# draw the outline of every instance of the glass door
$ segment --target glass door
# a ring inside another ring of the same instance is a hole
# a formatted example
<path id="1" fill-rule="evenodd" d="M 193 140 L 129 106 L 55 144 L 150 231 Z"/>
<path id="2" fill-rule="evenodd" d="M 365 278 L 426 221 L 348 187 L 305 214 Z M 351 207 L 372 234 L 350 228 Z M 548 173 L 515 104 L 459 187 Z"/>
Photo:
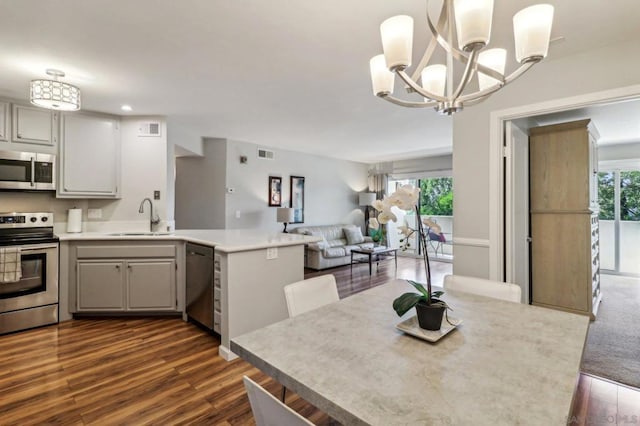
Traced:
<path id="1" fill-rule="evenodd" d="M 599 211 L 600 227 L 600 254 L 601 268 L 607 271 L 625 274 L 640 275 L 640 224 L 640 171 L 632 170 L 614 170 L 598 173 L 598 180 L 600 213 Z"/>

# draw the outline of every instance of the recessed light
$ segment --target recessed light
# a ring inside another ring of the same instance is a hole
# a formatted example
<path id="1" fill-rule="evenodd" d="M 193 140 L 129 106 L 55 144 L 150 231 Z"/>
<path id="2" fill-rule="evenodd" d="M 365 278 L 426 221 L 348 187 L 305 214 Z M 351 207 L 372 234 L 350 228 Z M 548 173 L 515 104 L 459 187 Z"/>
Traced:
<path id="1" fill-rule="evenodd" d="M 132 107 L 129 105 L 122 105 L 121 108 L 122 111 L 132 111 Z"/>

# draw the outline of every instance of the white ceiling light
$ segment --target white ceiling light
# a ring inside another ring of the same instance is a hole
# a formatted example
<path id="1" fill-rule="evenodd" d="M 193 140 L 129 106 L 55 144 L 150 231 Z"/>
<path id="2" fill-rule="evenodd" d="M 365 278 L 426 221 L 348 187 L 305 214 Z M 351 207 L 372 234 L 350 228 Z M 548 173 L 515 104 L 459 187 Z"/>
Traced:
<path id="1" fill-rule="evenodd" d="M 513 17 L 516 59 L 522 65 L 508 76 L 504 75 L 506 52 L 503 48 L 483 50 L 489 43 L 492 23 L 493 0 L 444 0 L 437 23 L 432 20 L 428 11 L 429 1 L 427 0 L 427 24 L 432 37 L 420 62 L 410 77 L 405 70 L 411 66 L 413 34 L 413 19 L 405 15 L 395 16 L 384 21 L 380 27 L 384 55 L 380 55 L 369 62 L 374 94 L 392 103 L 407 107 L 433 107 L 441 113 L 451 115 L 461 110 L 464 106 L 478 103 L 520 76 L 547 55 L 554 10 L 552 5 L 544 4 L 527 7 Z M 394 73 L 400 77 L 407 86 L 407 91 L 423 96 L 423 101 L 406 101 L 392 96 Z M 437 45 L 444 49 L 447 57 L 446 64 L 428 65 Z M 464 91 L 477 72 L 479 83 L 479 90 L 469 93 Z M 454 82 L 454 66 L 456 62 L 460 64 L 461 76 L 458 82 Z M 454 34 L 457 42 L 454 46 Z M 417 83 L 419 77 L 422 84 Z"/>
<path id="2" fill-rule="evenodd" d="M 130 105 L 126 105 L 126 104 L 121 106 L 121 110 L 124 111 L 128 112 L 132 111 L 132 107 Z"/>
<path id="3" fill-rule="evenodd" d="M 75 111 L 81 108 L 80 88 L 57 80 L 61 77 L 65 77 L 65 73 L 61 71 L 53 69 L 47 69 L 46 73 L 54 78 L 53 80 L 43 79 L 32 80 L 30 84 L 30 102 L 35 105 L 50 109 L 68 111 Z"/>

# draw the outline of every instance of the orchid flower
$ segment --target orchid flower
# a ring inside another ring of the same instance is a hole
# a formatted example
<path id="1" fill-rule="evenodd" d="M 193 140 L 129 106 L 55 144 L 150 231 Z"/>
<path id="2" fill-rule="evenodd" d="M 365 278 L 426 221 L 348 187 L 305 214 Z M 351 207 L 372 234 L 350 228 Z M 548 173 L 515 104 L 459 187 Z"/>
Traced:
<path id="1" fill-rule="evenodd" d="M 376 218 L 371 218 L 369 221 L 369 228 L 376 230 L 379 229 L 380 224 Z"/>

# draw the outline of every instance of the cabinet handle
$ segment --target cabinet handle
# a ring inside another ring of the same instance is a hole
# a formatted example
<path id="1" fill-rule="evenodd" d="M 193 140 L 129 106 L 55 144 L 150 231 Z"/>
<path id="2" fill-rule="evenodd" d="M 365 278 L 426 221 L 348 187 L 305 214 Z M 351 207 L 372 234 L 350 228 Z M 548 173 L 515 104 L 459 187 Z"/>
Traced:
<path id="1" fill-rule="evenodd" d="M 117 267 L 115 268 L 119 270 L 120 269 L 120 265 L 118 264 L 114 266 Z"/>
<path id="2" fill-rule="evenodd" d="M 23 137 L 22 136 L 19 132 L 17 135 L 17 139 L 18 137 L 19 139 Z"/>
<path id="3" fill-rule="evenodd" d="M 131 269 L 131 265 L 127 265 L 127 268 L 130 269 Z"/>

